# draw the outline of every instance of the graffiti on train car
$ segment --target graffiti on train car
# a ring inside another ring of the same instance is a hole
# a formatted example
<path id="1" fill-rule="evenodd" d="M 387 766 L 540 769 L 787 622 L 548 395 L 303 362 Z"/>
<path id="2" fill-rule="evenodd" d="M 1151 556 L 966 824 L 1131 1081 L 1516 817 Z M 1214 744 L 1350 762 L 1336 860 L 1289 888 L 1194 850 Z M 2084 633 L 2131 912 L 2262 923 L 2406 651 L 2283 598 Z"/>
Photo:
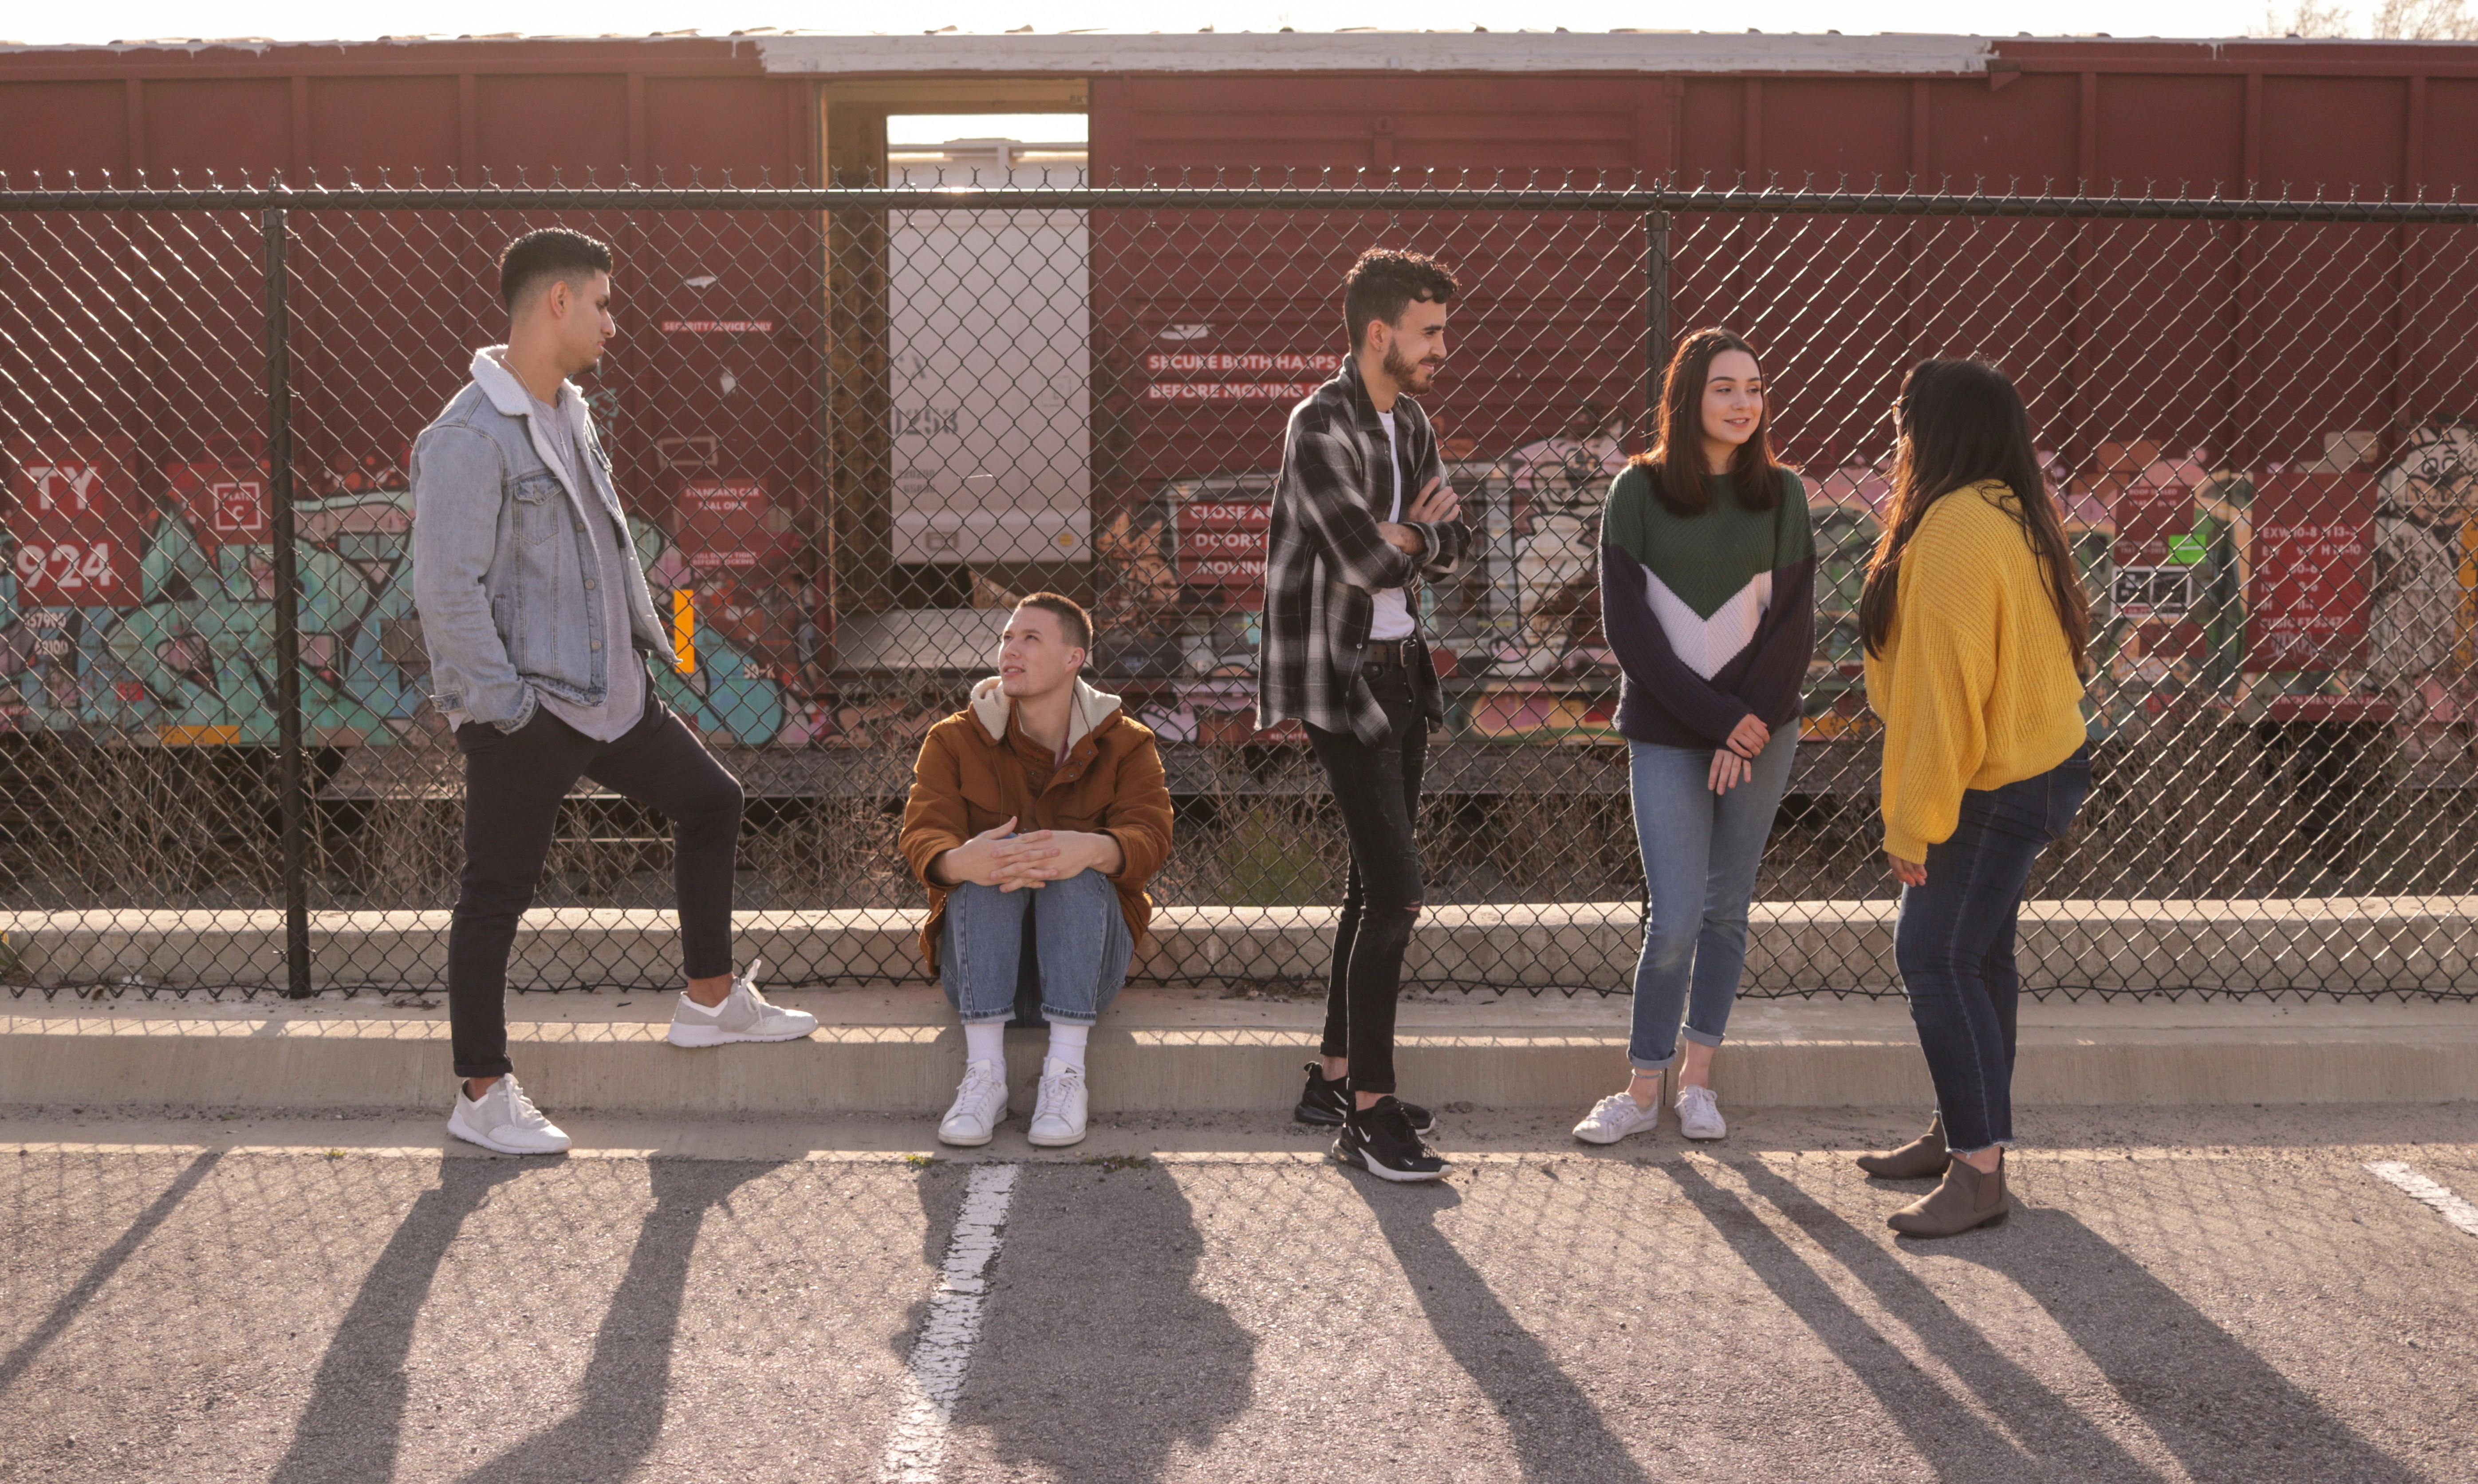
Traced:
<path id="1" fill-rule="evenodd" d="M 277 742 L 273 550 L 263 468 L 190 462 L 164 469 L 159 498 L 140 499 L 125 447 L 61 450 L 13 449 L 8 558 L 0 582 L 0 730 L 113 732 L 177 744 L 269 744 Z M 294 503 L 303 728 L 313 746 L 386 745 L 441 728 L 427 702 L 427 662 L 407 577 L 411 495 L 386 471 L 325 480 L 338 492 Z M 751 745 L 772 741 L 785 725 L 783 688 L 723 620 L 698 634 L 693 672 L 657 667 L 657 692 L 701 731 Z M 690 590 L 709 614 L 731 607 L 730 582 L 708 581 L 691 553 L 655 522 L 633 519 L 630 532 L 656 591 Z"/>
<path id="2" fill-rule="evenodd" d="M 2182 704 L 2270 715 L 2339 715 L 2390 721 L 2415 766 L 2454 772 L 2478 766 L 2478 429 L 2421 428 L 2380 462 L 2366 432 L 2330 434 L 2322 460 L 2245 472 L 2139 440 L 2105 442 L 2079 471 L 2051 464 L 2093 611 L 2091 714 L 2099 736 Z M 272 549 L 264 472 L 238 460 L 183 462 L 141 481 L 130 447 L 104 439 L 69 449 L 10 446 L 7 547 L 0 581 L 0 730 L 115 733 L 174 743 L 271 744 L 276 739 Z M 1456 697 L 1452 725 L 1475 741 L 1607 741 L 1616 667 L 1597 630 L 1598 502 L 1624 455 L 1617 416 L 1588 402 L 1555 428 L 1499 457 L 1455 460 L 1452 471 L 1481 539 L 1482 558 L 1421 596 Z M 657 592 L 689 591 L 698 626 L 694 671 L 660 670 L 657 689 L 702 731 L 747 745 L 872 741 L 870 695 L 833 693 L 818 626 L 760 491 L 726 481 L 679 480 L 631 530 Z M 1251 693 L 1266 473 L 1173 480 L 1150 504 L 1098 523 L 1095 548 L 1117 624 L 1098 660 L 1172 741 L 1257 742 Z M 329 492 L 295 503 L 304 731 L 314 745 L 385 744 L 434 732 L 420 633 L 404 575 L 411 506 L 398 470 L 383 459 L 318 476 Z M 1818 636 L 1804 729 L 1812 738 L 1871 734 L 1854 611 L 1892 488 L 1887 468 L 1852 465 L 1806 473 L 1818 544 Z M 670 528 L 696 514 L 686 541 Z"/>
<path id="3" fill-rule="evenodd" d="M 2259 716 L 2333 715 L 2395 720 L 2412 750 L 2478 767 L 2478 430 L 2421 428 L 2380 463 L 2375 435 L 2356 430 L 2328 435 L 2323 457 L 2248 471 L 2218 467 L 2205 449 L 2177 453 L 2145 439 L 2103 441 L 2079 470 L 2050 453 L 2046 464 L 2092 605 L 2090 709 L 2095 737 L 2197 705 Z M 1463 577 L 1430 587 L 1422 599 L 1450 674 L 1461 681 L 1454 727 L 1479 741 L 1607 741 L 1616 665 L 1598 635 L 1595 559 L 1600 498 L 1624 459 L 1616 418 L 1586 403 L 1559 429 L 1495 460 L 1465 460 L 1453 466 L 1482 552 Z M 1818 645 L 1808 691 L 1806 735 L 1820 738 L 1871 735 L 1855 610 L 1892 490 L 1888 467 L 1853 465 L 1806 472 L 1818 546 Z M 1156 505 L 1188 598 L 1212 610 L 1243 610 L 1257 599 L 1260 558 L 1248 546 L 1270 492 L 1270 473 L 1173 482 Z M 1190 681 L 1164 724 L 1204 738 L 1235 693 L 1227 679 Z M 1234 644 L 1204 642 L 1190 649 L 1225 661 Z M 1156 593 L 1143 610 L 1158 616 L 1179 612 Z"/>

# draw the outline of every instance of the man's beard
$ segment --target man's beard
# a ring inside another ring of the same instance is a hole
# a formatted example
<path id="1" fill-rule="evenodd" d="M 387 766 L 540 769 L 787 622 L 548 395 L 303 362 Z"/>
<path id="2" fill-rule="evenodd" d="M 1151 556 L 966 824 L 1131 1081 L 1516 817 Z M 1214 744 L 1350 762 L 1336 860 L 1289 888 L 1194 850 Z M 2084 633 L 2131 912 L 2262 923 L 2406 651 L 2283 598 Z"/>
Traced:
<path id="1" fill-rule="evenodd" d="M 1383 368 L 1389 378 L 1403 390 L 1413 392 L 1426 392 L 1433 385 L 1433 368 L 1427 365 L 1400 359 L 1397 351 L 1389 346 L 1383 364 Z"/>

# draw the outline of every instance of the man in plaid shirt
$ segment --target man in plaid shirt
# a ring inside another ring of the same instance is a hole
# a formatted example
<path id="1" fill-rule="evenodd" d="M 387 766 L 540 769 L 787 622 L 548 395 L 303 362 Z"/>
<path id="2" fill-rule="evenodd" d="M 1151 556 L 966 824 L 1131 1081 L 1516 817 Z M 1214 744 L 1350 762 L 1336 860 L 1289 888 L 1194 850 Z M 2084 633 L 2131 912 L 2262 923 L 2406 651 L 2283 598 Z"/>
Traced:
<path id="1" fill-rule="evenodd" d="M 1450 1169 L 1422 1140 L 1434 1124 L 1428 1110 L 1398 1100 L 1392 1054 L 1400 969 L 1424 896 L 1414 830 L 1428 731 L 1444 719 L 1439 684 L 1418 628 L 1415 582 L 1455 571 L 1472 541 L 1455 496 L 1443 481 L 1435 431 L 1409 393 L 1428 392 L 1446 355 L 1446 308 L 1457 286 L 1445 267 L 1418 254 L 1378 248 L 1363 254 L 1345 281 L 1344 310 L 1353 351 L 1339 374 L 1293 409 L 1269 526 L 1258 704 L 1260 726 L 1298 717 L 1328 777 L 1348 834 L 1352 861 L 1334 948 L 1321 1062 L 1309 1064 L 1298 1119 L 1342 1128 L 1332 1152 L 1339 1161 L 1393 1181 L 1435 1180 Z"/>

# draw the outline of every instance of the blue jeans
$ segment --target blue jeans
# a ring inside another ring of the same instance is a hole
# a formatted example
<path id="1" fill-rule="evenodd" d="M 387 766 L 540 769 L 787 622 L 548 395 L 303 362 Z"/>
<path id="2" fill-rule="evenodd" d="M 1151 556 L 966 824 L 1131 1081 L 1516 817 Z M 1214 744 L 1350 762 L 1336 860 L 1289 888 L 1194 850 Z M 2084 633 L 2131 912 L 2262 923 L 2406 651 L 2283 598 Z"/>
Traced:
<path id="1" fill-rule="evenodd" d="M 1041 888 L 1003 893 L 994 887 L 966 883 L 949 893 L 941 936 L 940 973 L 946 994 L 965 1022 L 1009 1019 L 1014 1015 L 1020 978 L 1036 976 L 1042 1015 L 1049 1021 L 1091 1025 L 1121 990 L 1132 956 L 1132 939 L 1111 880 L 1089 868 Z"/>
<path id="2" fill-rule="evenodd" d="M 1631 793 L 1649 895 L 1644 942 L 1634 979 L 1630 1058 L 1636 1070 L 1660 1070 L 1676 1058 L 1682 1013 L 1687 1039 L 1710 1047 L 1721 1044 L 1743 969 L 1749 906 L 1765 844 L 1795 756 L 1798 728 L 1794 721 L 1777 729 L 1752 764 L 1753 777 L 1719 795 L 1708 786 L 1713 750 L 1631 742 Z"/>
<path id="3" fill-rule="evenodd" d="M 1932 1077 L 1949 1148 L 1972 1152 L 2013 1141 L 2010 1087 L 2014 1060 L 2019 980 L 2014 950 L 2019 909 L 2030 872 L 2040 852 L 2068 830 L 2091 785 L 2087 747 L 2048 772 L 1994 790 L 1964 792 L 1954 835 L 1928 851 L 1926 885 L 1904 889 L 1896 930 L 1896 959 Z"/>

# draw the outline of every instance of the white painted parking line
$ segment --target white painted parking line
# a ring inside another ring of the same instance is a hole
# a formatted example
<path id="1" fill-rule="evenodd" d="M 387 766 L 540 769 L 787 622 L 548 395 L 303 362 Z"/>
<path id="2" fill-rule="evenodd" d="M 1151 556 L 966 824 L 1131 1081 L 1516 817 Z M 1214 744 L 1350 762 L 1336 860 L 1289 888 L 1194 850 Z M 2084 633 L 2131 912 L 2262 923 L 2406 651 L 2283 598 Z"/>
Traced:
<path id="1" fill-rule="evenodd" d="M 952 1407 L 963 1387 L 982 1327 L 988 1270 L 999 1252 L 1020 1168 L 1013 1164 L 985 1164 L 973 1167 L 943 1266 L 941 1278 L 908 1364 L 905 1401 L 891 1436 L 877 1476 L 879 1484 L 937 1484 L 946 1451 Z"/>
<path id="2" fill-rule="evenodd" d="M 2478 1206 L 2429 1177 L 2409 1163 L 2396 1161 L 2364 1163 L 2364 1169 L 2433 1209 L 2449 1224 L 2473 1237 L 2478 1237 Z"/>

